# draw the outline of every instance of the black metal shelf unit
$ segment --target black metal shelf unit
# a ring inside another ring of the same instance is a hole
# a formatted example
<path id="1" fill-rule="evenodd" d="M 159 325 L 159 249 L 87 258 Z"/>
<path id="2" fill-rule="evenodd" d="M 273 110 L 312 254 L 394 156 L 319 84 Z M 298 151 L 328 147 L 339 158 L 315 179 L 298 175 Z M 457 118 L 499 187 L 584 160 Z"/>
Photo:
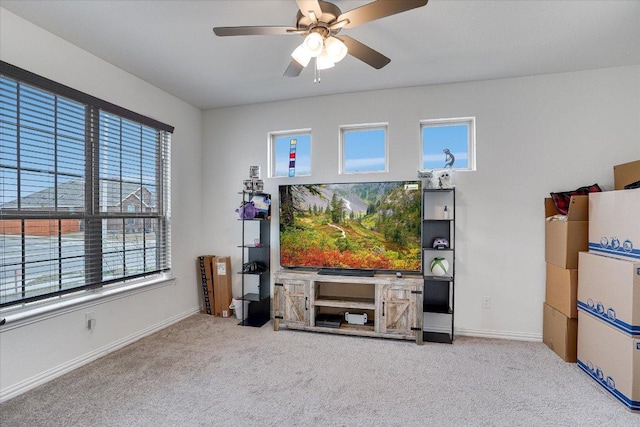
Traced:
<path id="1" fill-rule="evenodd" d="M 242 313 L 242 319 L 238 324 L 244 326 L 251 326 L 258 327 L 262 326 L 270 320 L 270 276 L 269 272 L 270 260 L 270 212 L 263 216 L 252 219 L 241 219 L 242 223 L 242 245 L 239 246 L 242 252 L 242 269 L 238 274 L 242 275 L 241 282 L 243 301 L 249 301 L 247 314 Z M 261 192 L 243 191 L 243 203 L 249 203 L 254 196 L 267 196 L 270 200 L 270 195 Z M 244 267 L 251 263 L 258 263 L 267 269 L 264 271 L 245 271 Z M 245 303 L 241 307 L 244 312 Z M 253 244 L 247 241 L 251 240 Z"/>
<path id="2" fill-rule="evenodd" d="M 454 339 L 454 305 L 455 283 L 455 188 L 449 189 L 424 189 L 422 201 L 422 259 L 424 282 L 423 305 L 423 340 L 429 342 L 452 343 Z M 448 270 L 442 276 L 431 272 L 431 263 L 436 258 L 444 258 L 448 264 Z M 435 239 L 446 239 L 447 245 L 442 244 L 434 248 L 434 242 L 441 243 Z"/>

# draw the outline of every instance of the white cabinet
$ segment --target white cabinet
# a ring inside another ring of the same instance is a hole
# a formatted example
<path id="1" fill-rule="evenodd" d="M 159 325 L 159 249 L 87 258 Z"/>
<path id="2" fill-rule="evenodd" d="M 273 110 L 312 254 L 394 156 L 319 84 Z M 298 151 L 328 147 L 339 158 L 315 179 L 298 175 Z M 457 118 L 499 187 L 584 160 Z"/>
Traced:
<path id="1" fill-rule="evenodd" d="M 419 308 L 422 303 L 423 278 L 416 276 L 408 276 L 403 278 L 387 275 L 368 277 L 323 275 L 316 273 L 282 270 L 274 274 L 274 329 L 278 331 L 281 325 L 291 329 L 300 329 L 319 332 L 412 340 L 422 344 L 422 312 Z M 362 323 L 350 323 L 345 320 L 345 313 L 356 314 Z"/>

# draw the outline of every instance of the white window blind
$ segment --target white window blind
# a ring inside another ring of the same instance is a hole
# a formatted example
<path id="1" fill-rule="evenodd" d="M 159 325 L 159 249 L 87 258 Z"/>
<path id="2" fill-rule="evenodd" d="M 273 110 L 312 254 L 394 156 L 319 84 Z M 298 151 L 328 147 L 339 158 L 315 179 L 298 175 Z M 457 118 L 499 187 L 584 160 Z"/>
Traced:
<path id="1" fill-rule="evenodd" d="M 158 274 L 170 268 L 170 218 L 169 201 L 170 129 L 162 129 L 140 121 L 143 117 L 89 96 L 2 63 L 0 78 L 0 307 L 36 300 L 139 277 Z"/>

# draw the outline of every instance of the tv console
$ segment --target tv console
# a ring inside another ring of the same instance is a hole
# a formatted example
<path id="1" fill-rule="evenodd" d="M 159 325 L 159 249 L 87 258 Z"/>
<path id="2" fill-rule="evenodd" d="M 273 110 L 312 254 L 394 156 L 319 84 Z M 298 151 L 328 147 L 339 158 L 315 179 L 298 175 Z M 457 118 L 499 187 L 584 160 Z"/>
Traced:
<path id="1" fill-rule="evenodd" d="M 423 338 L 422 327 L 422 306 L 424 281 L 422 276 L 404 276 L 400 278 L 394 275 L 376 275 L 369 277 L 346 275 L 325 275 L 314 272 L 281 270 L 274 273 L 274 297 L 273 301 L 274 323 L 274 330 L 278 331 L 281 326 L 292 329 L 339 334 L 410 340 L 422 345 Z M 347 313 L 358 315 L 366 314 L 366 323 L 360 324 L 349 323 L 345 321 L 336 326 L 334 321 L 330 326 L 326 321 L 327 317 L 335 319 Z"/>

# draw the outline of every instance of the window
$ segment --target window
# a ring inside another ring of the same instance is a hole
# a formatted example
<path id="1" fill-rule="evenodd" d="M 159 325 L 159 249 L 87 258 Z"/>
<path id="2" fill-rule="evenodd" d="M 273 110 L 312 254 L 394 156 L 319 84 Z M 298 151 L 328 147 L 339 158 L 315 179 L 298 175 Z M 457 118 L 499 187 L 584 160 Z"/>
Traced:
<path id="1" fill-rule="evenodd" d="M 443 169 L 449 167 L 454 170 L 475 170 L 475 118 L 461 118 L 457 119 L 426 120 L 421 122 L 422 156 L 422 169 Z"/>
<path id="2" fill-rule="evenodd" d="M 340 173 L 354 173 L 387 172 L 387 124 L 372 124 L 370 125 L 344 126 L 340 127 L 341 142 Z"/>
<path id="3" fill-rule="evenodd" d="M 283 177 L 306 176 L 311 175 L 311 130 L 302 130 L 300 131 L 274 132 L 269 134 L 270 164 L 269 177 Z"/>
<path id="4" fill-rule="evenodd" d="M 170 127 L 0 61 L 0 307 L 37 300 L 134 278 L 153 275 L 170 269 L 170 228 L 169 201 Z"/>

